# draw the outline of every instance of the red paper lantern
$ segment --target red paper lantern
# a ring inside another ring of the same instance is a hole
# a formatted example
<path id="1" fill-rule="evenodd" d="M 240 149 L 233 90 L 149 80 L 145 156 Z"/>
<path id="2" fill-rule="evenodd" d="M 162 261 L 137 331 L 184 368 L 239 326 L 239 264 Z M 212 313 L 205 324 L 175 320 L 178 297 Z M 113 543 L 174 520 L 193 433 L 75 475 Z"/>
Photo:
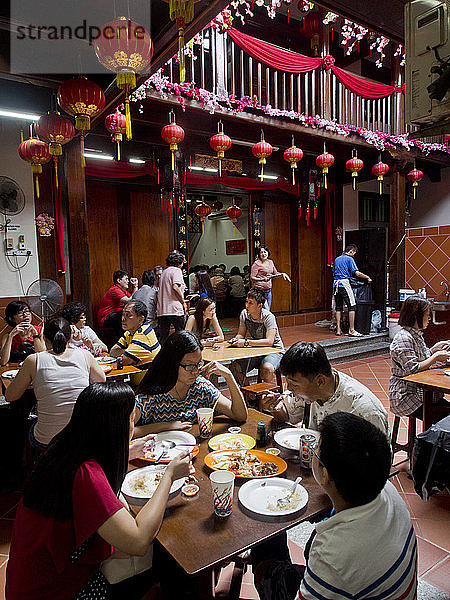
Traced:
<path id="1" fill-rule="evenodd" d="M 39 137 L 49 145 L 49 151 L 53 158 L 55 174 L 55 186 L 59 187 L 58 172 L 58 156 L 62 156 L 62 145 L 67 143 L 72 140 L 75 134 L 74 126 L 70 120 L 56 112 L 52 112 L 42 116 L 36 124 L 36 132 Z"/>
<path id="2" fill-rule="evenodd" d="M 346 162 L 346 169 L 352 173 L 352 186 L 353 190 L 356 190 L 356 178 L 358 177 L 358 173 L 364 166 L 363 161 L 357 157 L 356 152 L 355 152 L 351 159 Z"/>
<path id="3" fill-rule="evenodd" d="M 212 149 L 217 152 L 217 156 L 219 165 L 219 176 L 221 176 L 221 162 L 224 157 L 224 152 L 230 148 L 232 144 L 231 138 L 223 132 L 223 125 L 221 121 L 219 121 L 218 126 L 218 133 L 211 137 L 209 142 Z"/>
<path id="4" fill-rule="evenodd" d="M 145 71 L 151 60 L 153 53 L 153 45 L 151 37 L 144 27 L 123 16 L 102 26 L 102 35 L 95 40 L 94 47 L 99 62 L 109 70 L 116 73 L 116 83 L 118 88 L 125 91 L 126 130 L 127 140 L 132 138 L 129 98 L 130 91 L 136 87 L 136 73 Z"/>
<path id="5" fill-rule="evenodd" d="M 242 210 L 237 206 L 233 204 L 226 211 L 227 216 L 230 218 L 233 223 L 236 223 L 238 219 L 242 214 Z"/>
<path id="6" fill-rule="evenodd" d="M 117 160 L 121 161 L 120 160 L 120 143 L 123 139 L 123 135 L 126 131 L 126 116 L 118 111 L 109 115 L 105 119 L 105 125 L 109 132 L 110 131 L 114 138 L 117 144 Z"/>
<path id="7" fill-rule="evenodd" d="M 414 201 L 416 198 L 416 191 L 418 186 L 418 182 L 423 178 L 423 172 L 415 167 L 414 168 L 414 169 L 407 174 L 407 177 L 408 181 L 412 182 L 413 191 L 413 195 Z"/>
<path id="8" fill-rule="evenodd" d="M 105 102 L 105 97 L 103 91 L 98 85 L 84 77 L 67 80 L 59 86 L 57 94 L 58 102 L 62 109 L 71 115 L 75 117 L 75 128 L 81 130 L 81 143 L 82 165 L 85 166 L 84 151 L 84 141 L 85 131 L 89 130 L 91 117 L 95 117 L 104 108 Z"/>
<path id="9" fill-rule="evenodd" d="M 295 186 L 295 169 L 297 169 L 297 164 L 303 157 L 303 151 L 299 148 L 295 146 L 294 142 L 294 138 L 292 135 L 292 145 L 290 148 L 286 149 L 283 156 L 286 161 L 290 163 L 292 171 L 292 182 Z"/>
<path id="10" fill-rule="evenodd" d="M 327 175 L 329 167 L 333 165 L 335 160 L 334 156 L 326 151 L 326 148 L 324 148 L 324 153 L 320 155 L 316 158 L 316 164 L 322 171 L 323 176 L 324 188 L 327 189 Z"/>
<path id="11" fill-rule="evenodd" d="M 200 204 L 199 204 L 195 207 L 194 212 L 199 216 L 202 226 L 202 234 L 204 230 L 204 223 L 207 217 L 211 214 L 212 210 L 210 206 L 208 205 L 202 200 Z"/>
<path id="12" fill-rule="evenodd" d="M 170 111 L 169 116 L 170 124 L 163 127 L 161 134 L 164 141 L 170 145 L 170 149 L 172 153 L 172 170 L 174 173 L 175 166 L 175 162 L 174 153 L 178 148 L 178 144 L 183 140 L 185 136 L 185 132 L 180 126 L 176 124 L 175 119 L 175 115 L 173 111 Z"/>
<path id="13" fill-rule="evenodd" d="M 261 166 L 261 172 L 259 176 L 262 181 L 264 176 L 263 173 L 264 166 L 266 163 L 266 158 L 270 156 L 273 152 L 273 148 L 270 143 L 266 142 L 264 139 L 264 134 L 261 130 L 261 141 L 255 144 L 252 148 L 252 152 L 255 157 L 259 158 L 259 163 Z"/>
<path id="14" fill-rule="evenodd" d="M 52 159 L 47 144 L 37 138 L 31 138 L 19 144 L 18 152 L 20 157 L 31 164 L 32 171 L 34 175 L 36 190 L 36 194 L 38 198 L 40 197 L 38 176 L 42 173 L 42 165 L 47 163 Z"/>
<path id="15" fill-rule="evenodd" d="M 372 167 L 372 174 L 377 177 L 377 179 L 379 183 L 379 195 L 382 195 L 383 189 L 383 179 L 385 175 L 389 172 L 389 166 L 385 163 L 381 162 L 381 159 L 379 162 Z"/>

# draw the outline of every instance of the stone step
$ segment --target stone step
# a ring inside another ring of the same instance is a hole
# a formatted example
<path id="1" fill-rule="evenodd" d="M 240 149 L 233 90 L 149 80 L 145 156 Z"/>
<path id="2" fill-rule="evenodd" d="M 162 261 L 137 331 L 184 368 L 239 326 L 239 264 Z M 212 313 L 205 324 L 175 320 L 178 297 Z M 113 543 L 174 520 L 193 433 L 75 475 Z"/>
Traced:
<path id="1" fill-rule="evenodd" d="M 358 338 L 346 336 L 330 340 L 326 340 L 320 343 L 325 349 L 330 362 L 335 363 L 343 362 L 350 359 L 355 360 L 381 354 L 388 353 L 390 344 L 389 336 L 385 333 L 372 334 Z"/>

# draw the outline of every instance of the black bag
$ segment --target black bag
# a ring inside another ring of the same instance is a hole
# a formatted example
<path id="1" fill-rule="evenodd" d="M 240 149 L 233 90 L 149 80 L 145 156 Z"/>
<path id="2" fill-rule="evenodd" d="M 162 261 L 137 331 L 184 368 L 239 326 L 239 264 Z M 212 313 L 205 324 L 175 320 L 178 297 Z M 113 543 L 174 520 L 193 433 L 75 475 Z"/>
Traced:
<path id="1" fill-rule="evenodd" d="M 414 447 L 412 461 L 412 473 L 414 481 L 414 488 L 418 495 L 425 501 L 433 494 L 443 490 L 446 486 L 450 486 L 450 416 L 447 416 L 423 433 L 418 435 Z"/>

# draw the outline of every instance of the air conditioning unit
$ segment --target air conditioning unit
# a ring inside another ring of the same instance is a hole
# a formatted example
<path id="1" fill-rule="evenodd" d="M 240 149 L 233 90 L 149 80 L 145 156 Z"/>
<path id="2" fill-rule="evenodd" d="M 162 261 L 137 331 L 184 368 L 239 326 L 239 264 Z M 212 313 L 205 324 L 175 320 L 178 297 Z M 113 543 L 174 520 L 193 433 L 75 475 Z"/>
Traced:
<path id="1" fill-rule="evenodd" d="M 450 0 L 413 0 L 405 5 L 406 48 L 407 52 L 406 73 L 405 116 L 407 122 L 413 124 L 427 127 L 450 121 L 450 42 L 449 38 L 450 22 Z"/>

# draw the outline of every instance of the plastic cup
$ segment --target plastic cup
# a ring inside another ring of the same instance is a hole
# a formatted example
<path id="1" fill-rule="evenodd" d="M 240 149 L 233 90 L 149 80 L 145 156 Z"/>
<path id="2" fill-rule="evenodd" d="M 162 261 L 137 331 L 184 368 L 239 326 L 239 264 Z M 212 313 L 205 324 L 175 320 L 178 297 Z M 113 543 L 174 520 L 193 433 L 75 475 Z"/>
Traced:
<path id="1" fill-rule="evenodd" d="M 212 487 L 214 507 L 215 514 L 220 517 L 227 517 L 232 513 L 233 494 L 234 488 L 235 474 L 229 471 L 219 470 L 211 473 L 210 475 L 210 479 Z"/>
<path id="2" fill-rule="evenodd" d="M 211 437 L 213 421 L 213 408 L 200 408 L 196 410 L 196 411 L 199 428 L 201 438 L 207 438 Z"/>

